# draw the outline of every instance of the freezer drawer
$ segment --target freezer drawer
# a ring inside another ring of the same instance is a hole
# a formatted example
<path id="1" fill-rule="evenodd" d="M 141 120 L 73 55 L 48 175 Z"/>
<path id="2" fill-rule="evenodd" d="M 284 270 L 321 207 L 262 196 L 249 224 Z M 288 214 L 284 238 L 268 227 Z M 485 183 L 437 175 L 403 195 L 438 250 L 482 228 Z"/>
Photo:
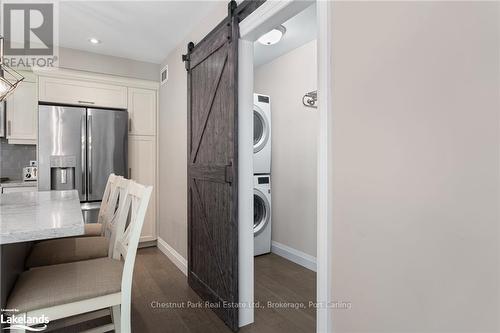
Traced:
<path id="1" fill-rule="evenodd" d="M 100 208 L 101 202 L 93 202 L 91 203 L 82 203 L 81 206 L 83 216 L 84 220 L 84 223 L 88 224 L 91 223 L 97 223 L 98 221 L 99 210 Z"/>

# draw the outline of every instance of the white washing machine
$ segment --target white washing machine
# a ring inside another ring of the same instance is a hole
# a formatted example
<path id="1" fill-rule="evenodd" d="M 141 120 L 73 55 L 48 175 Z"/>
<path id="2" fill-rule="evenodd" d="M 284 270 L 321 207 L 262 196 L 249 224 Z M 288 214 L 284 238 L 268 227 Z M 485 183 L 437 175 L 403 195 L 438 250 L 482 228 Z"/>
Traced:
<path id="1" fill-rule="evenodd" d="M 254 256 L 272 252 L 271 251 L 271 231 L 272 227 L 271 218 L 271 179 L 270 175 L 255 175 L 254 178 Z"/>
<path id="2" fill-rule="evenodd" d="M 253 141 L 254 147 L 254 174 L 271 174 L 271 117 L 270 98 L 271 97 L 254 93 L 254 114 L 253 119 L 254 137 Z"/>

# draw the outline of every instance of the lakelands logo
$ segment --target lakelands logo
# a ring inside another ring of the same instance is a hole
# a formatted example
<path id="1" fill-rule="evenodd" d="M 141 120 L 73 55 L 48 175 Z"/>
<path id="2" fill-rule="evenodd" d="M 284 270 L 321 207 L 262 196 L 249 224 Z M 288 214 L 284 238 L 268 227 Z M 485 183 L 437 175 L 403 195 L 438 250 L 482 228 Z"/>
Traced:
<path id="1" fill-rule="evenodd" d="M 49 318 L 44 315 L 36 317 L 30 317 L 25 315 L 21 316 L 4 316 L 4 314 L 0 314 L 0 323 L 3 325 L 10 325 L 3 329 L 10 330 L 23 330 L 35 332 L 45 331 L 49 322 Z"/>
<path id="2" fill-rule="evenodd" d="M 11 67 L 54 67 L 58 57 L 57 51 L 58 37 L 57 16 L 57 2 L 42 2 L 30 3 L 15 1 L 3 0 L 1 8 L 2 12 L 1 33 L 5 40 L 4 59 L 5 64 Z"/>

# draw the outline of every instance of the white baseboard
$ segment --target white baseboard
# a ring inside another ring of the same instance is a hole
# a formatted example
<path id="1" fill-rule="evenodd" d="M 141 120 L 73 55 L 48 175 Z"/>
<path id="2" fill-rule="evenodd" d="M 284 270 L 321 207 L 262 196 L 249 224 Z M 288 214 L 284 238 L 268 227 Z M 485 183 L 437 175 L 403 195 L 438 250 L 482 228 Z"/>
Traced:
<path id="1" fill-rule="evenodd" d="M 303 252 L 290 247 L 275 241 L 272 241 L 271 252 L 306 268 L 316 272 L 316 268 L 317 266 L 316 262 L 316 258 Z"/>
<path id="2" fill-rule="evenodd" d="M 271 252 L 304 267 L 313 271 L 316 271 L 316 258 L 303 252 L 290 247 L 275 241 L 272 242 Z M 183 274 L 187 275 L 187 262 L 185 258 L 176 251 L 167 243 L 163 239 L 159 238 L 157 240 L 157 246 L 161 252 L 165 254 L 179 269 Z"/>
<path id="3" fill-rule="evenodd" d="M 185 275 L 187 275 L 187 262 L 185 258 L 176 251 L 167 243 L 162 239 L 158 237 L 157 241 L 157 245 L 158 249 L 168 257 L 179 269 Z"/>

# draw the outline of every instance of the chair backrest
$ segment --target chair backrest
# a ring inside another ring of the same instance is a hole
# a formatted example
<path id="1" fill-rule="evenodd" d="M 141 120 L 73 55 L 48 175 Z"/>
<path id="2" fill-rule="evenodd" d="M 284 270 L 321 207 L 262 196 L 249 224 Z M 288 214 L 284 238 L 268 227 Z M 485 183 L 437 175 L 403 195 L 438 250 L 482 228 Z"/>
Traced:
<path id="1" fill-rule="evenodd" d="M 130 180 L 128 186 L 128 191 L 123 206 L 120 204 L 117 218 L 115 224 L 114 233 L 116 236 L 115 246 L 112 252 L 113 258 L 119 260 L 124 259 L 124 267 L 122 279 L 122 291 L 127 291 L 130 296 L 134 263 L 141 232 L 152 191 L 152 186 L 145 186 Z M 127 226 L 127 217 L 131 217 Z"/>
<path id="2" fill-rule="evenodd" d="M 125 178 L 121 177 L 114 182 L 115 190 L 110 198 L 109 203 L 108 211 L 106 215 L 103 219 L 102 230 L 104 236 L 109 239 L 109 257 L 112 257 L 116 242 L 119 238 L 117 232 L 117 226 L 122 224 L 121 220 L 125 219 L 126 224 L 126 215 L 122 212 L 128 209 L 127 197 L 129 189 L 130 181 Z"/>
<path id="3" fill-rule="evenodd" d="M 113 215 L 111 212 L 113 210 L 112 207 L 116 208 L 116 201 L 112 202 L 116 197 L 116 190 L 117 192 L 116 184 L 119 179 L 123 178 L 122 176 L 118 176 L 113 173 L 111 173 L 108 178 L 103 195 L 99 211 L 98 218 L 98 223 L 104 224 L 109 217 Z M 103 230 L 104 232 L 104 227 Z"/>
<path id="4" fill-rule="evenodd" d="M 112 229 L 112 225 L 117 217 L 119 205 L 120 202 L 125 200 L 126 194 L 126 190 L 128 186 L 128 180 L 121 176 L 115 176 L 109 183 L 110 192 L 106 198 L 107 199 L 104 209 L 101 205 L 99 222 L 102 224 L 101 235 L 110 238 Z"/>

